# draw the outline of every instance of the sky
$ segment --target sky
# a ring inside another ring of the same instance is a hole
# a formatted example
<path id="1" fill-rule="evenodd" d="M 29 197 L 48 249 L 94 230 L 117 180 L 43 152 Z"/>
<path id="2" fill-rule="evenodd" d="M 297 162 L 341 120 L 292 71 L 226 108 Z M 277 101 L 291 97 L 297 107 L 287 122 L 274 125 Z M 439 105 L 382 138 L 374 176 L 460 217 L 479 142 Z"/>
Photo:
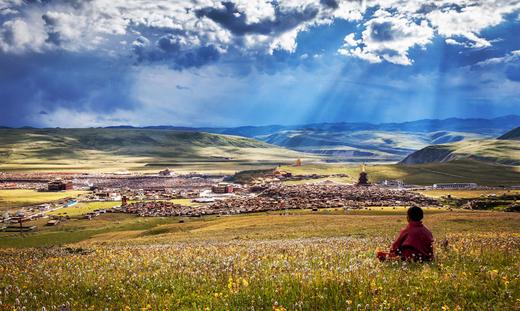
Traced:
<path id="1" fill-rule="evenodd" d="M 222 126 L 281 124 L 285 125 L 330 122 L 398 122 L 429 118 L 474 117 L 488 118 L 520 113 L 520 0 L 230 0 L 224 1 L 202 0 L 0 0 L 0 126 L 65 127 L 88 127 L 124 125 Z"/>

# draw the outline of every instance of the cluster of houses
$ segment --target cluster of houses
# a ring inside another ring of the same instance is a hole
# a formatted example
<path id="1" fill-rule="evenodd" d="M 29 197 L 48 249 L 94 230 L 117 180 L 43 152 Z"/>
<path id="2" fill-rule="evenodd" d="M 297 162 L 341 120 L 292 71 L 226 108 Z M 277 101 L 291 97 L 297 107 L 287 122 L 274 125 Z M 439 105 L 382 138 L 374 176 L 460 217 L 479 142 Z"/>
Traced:
<path id="1" fill-rule="evenodd" d="M 77 201 L 72 199 L 66 199 L 56 202 L 24 207 L 20 210 L 16 212 L 12 213 L 6 212 L 0 215 L 0 223 L 2 223 L 8 227 L 17 224 L 21 226 L 21 224 L 27 222 L 43 218 L 49 218 L 48 212 L 54 211 L 61 208 L 65 207 L 69 207 L 77 204 Z"/>
<path id="2" fill-rule="evenodd" d="M 375 206 L 390 206 L 415 205 L 424 206 L 439 205 L 436 200 L 422 195 L 416 192 L 402 190 L 398 191 L 377 186 L 360 187 L 347 185 L 329 184 L 312 184 L 298 185 L 272 184 L 262 191 L 257 196 L 249 197 L 238 197 L 213 203 L 210 207 L 217 210 L 224 209 L 237 209 L 245 212 L 252 211 L 260 211 L 276 209 L 295 209 L 304 208 L 308 209 L 331 208 L 343 208 L 356 209 Z"/>

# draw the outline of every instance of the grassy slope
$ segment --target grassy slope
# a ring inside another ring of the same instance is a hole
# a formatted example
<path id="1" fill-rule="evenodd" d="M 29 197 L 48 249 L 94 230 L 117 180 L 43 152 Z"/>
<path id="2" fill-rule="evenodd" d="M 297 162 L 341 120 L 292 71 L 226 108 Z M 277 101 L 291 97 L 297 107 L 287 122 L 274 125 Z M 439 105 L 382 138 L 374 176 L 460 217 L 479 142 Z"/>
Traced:
<path id="1" fill-rule="evenodd" d="M 127 309 L 236 310 L 254 309 L 265 310 L 343 310 L 360 308 L 373 310 L 396 309 L 442 309 L 517 310 L 519 305 L 520 285 L 517 275 L 520 256 L 518 225 L 520 215 L 511 213 L 448 211 L 427 211 L 425 222 L 436 238 L 436 262 L 429 264 L 378 263 L 374 257 L 375 250 L 386 249 L 405 222 L 405 210 L 398 210 L 383 214 L 373 211 L 360 211 L 350 215 L 332 210 L 315 213 L 308 211 L 292 213 L 288 216 L 264 214 L 214 218 L 206 217 L 180 224 L 177 219 L 144 218 L 116 215 L 105 215 L 93 221 L 79 221 L 23 238 L 1 238 L 0 246 L 46 245 L 84 241 L 71 247 L 83 247 L 79 250 L 58 248 L 0 250 L 0 290 L 5 291 L 17 286 L 20 290 L 5 295 L 0 306 L 7 309 L 22 309 L 20 305 L 13 306 L 17 301 L 28 309 L 52 308 L 68 301 L 73 309 Z M 448 247 L 440 247 L 443 239 L 449 240 Z M 6 243 L 14 239 L 19 243 Z"/>
<path id="2" fill-rule="evenodd" d="M 370 182 L 377 182 L 386 179 L 400 179 L 409 184 L 430 185 L 434 183 L 457 182 L 475 182 L 482 185 L 498 186 L 499 185 L 520 185 L 520 167 L 505 166 L 467 160 L 445 163 L 437 163 L 421 165 L 368 165 L 367 170 Z M 350 177 L 343 179 L 347 182 L 356 182 L 360 172 L 360 165 L 330 165 L 312 164 L 299 167 L 287 166 L 281 168 L 296 174 L 334 174 L 341 173 L 348 174 Z"/>
<path id="3" fill-rule="evenodd" d="M 207 216 L 200 219 L 184 217 L 185 223 L 178 223 L 179 217 L 140 218 L 133 215 L 115 214 L 105 214 L 91 220 L 75 219 L 62 223 L 55 227 L 44 227 L 45 219 L 30 223 L 38 226 L 38 232 L 26 234 L 22 237 L 16 233 L 1 233 L 0 247 L 42 247 L 80 242 L 84 245 L 111 242 L 119 244 L 149 244 L 185 241 L 227 241 L 235 239 L 257 240 L 287 238 L 343 236 L 347 235 L 360 236 L 373 236 L 377 233 L 384 234 L 392 234 L 405 224 L 406 208 L 373 208 L 369 210 L 362 210 L 345 212 L 339 209 L 331 209 L 314 212 L 307 210 L 288 210 L 289 216 L 284 216 L 277 212 L 273 212 L 223 217 Z M 427 224 L 435 228 L 438 235 L 459 230 L 487 231 L 495 228 L 512 229 L 519 220 L 520 215 L 507 213 L 502 215 L 482 212 L 457 211 L 452 213 L 438 208 L 425 208 Z M 467 218 L 467 222 L 454 223 L 449 219 Z M 493 220 L 503 219 L 504 223 L 500 225 Z"/>
<path id="4" fill-rule="evenodd" d="M 487 136 L 471 133 L 454 132 L 444 131 L 427 133 L 429 132 L 367 131 L 351 131 L 345 132 L 305 130 L 295 130 L 293 131 L 284 131 L 278 132 L 272 135 L 257 137 L 264 141 L 296 150 L 329 153 L 351 151 L 359 151 L 365 153 L 361 158 L 376 160 L 400 160 L 407 154 L 431 144 L 436 144 L 462 140 L 484 138 Z"/>
<path id="5" fill-rule="evenodd" d="M 478 199 L 484 197 L 492 196 L 513 195 L 520 195 L 520 190 L 507 190 L 485 189 L 480 189 L 476 190 L 430 190 L 418 191 L 424 195 L 435 198 L 440 198 L 449 195 L 453 198 L 462 199 Z"/>
<path id="6" fill-rule="evenodd" d="M 445 162 L 457 160 L 471 159 L 495 164 L 512 165 L 520 165 L 520 144 L 514 140 L 473 140 L 456 143 L 432 146 L 427 147 L 408 156 L 403 162 L 409 164 L 419 164 L 437 162 Z"/>
<path id="7" fill-rule="evenodd" d="M 84 215 L 95 210 L 100 209 L 105 209 L 120 205 L 120 202 L 86 202 L 84 203 L 79 203 L 73 206 L 65 208 L 58 209 L 48 213 L 50 215 L 60 215 L 77 216 Z"/>
<path id="8" fill-rule="evenodd" d="M 505 140 L 520 140 L 520 127 L 518 127 L 506 133 L 498 138 L 498 139 Z"/>
<path id="9" fill-rule="evenodd" d="M 75 197 L 85 192 L 79 191 L 55 192 L 39 192 L 31 190 L 0 190 L 0 211 L 5 211 L 14 209 L 18 207 L 47 203 L 69 197 Z"/>
<path id="10" fill-rule="evenodd" d="M 176 167 L 183 165 L 214 169 L 220 167 L 224 170 L 248 165 L 252 166 L 284 162 L 291 162 L 301 154 L 251 139 L 232 136 L 193 132 L 182 132 L 167 130 L 109 129 L 64 129 L 18 130 L 0 129 L 0 170 L 115 170 L 155 170 L 159 167 Z"/>

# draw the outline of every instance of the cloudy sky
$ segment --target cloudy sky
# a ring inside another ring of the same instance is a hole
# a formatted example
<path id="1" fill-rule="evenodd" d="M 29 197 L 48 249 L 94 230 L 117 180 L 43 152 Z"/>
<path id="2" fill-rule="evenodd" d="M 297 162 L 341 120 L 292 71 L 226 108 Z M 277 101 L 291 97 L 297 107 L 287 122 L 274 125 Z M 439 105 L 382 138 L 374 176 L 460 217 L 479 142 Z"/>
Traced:
<path id="1" fill-rule="evenodd" d="M 463 117 L 489 117 L 520 113 L 520 0 L 226 0 L 0 0 L 0 126 L 82 127 L 126 124 L 137 125 L 225 126 L 354 121 L 391 122 L 430 118 Z"/>

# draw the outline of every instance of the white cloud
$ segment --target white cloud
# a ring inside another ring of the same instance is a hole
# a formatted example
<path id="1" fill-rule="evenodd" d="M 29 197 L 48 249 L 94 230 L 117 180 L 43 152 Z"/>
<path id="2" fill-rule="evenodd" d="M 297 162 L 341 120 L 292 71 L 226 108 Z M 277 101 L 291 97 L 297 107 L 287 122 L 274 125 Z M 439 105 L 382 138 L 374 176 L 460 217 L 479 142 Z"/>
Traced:
<path id="1" fill-rule="evenodd" d="M 22 53 L 27 50 L 34 51 L 39 51 L 41 47 L 45 44 L 45 34 L 38 25 L 31 24 L 22 19 L 15 19 L 13 20 L 9 20 L 3 23 L 0 30 L 0 51 L 3 51 L 11 53 Z"/>
<path id="2" fill-rule="evenodd" d="M 520 1 L 514 0 L 494 0 L 478 1 L 474 0 L 472 1 L 462 1 L 460 4 L 460 9 L 444 9 L 434 10 L 426 14 L 426 18 L 431 24 L 438 34 L 448 38 L 463 37 L 471 42 L 470 46 L 476 48 L 489 47 L 492 43 L 480 36 L 480 32 L 486 28 L 498 25 L 504 21 L 504 16 L 515 11 L 520 9 Z M 451 4 L 458 4 L 456 1 Z"/>
<path id="3" fill-rule="evenodd" d="M 506 15 L 520 10 L 520 0 L 383 0 L 361 1 L 338 0 L 332 5 L 323 4 L 321 0 L 281 0 L 277 2 L 261 0 L 231 0 L 225 4 L 220 0 L 106 0 L 76 1 L 58 0 L 50 2 L 27 2 L 20 0 L 0 0 L 0 15 L 3 19 L 0 34 L 0 52 L 8 53 L 41 52 L 51 49 L 63 49 L 73 51 L 88 49 L 97 49 L 111 53 L 129 53 L 132 46 L 120 42 L 132 42 L 140 35 L 155 43 L 165 34 L 174 35 L 182 41 L 185 50 L 212 45 L 222 54 L 232 49 L 248 54 L 261 53 L 271 53 L 275 50 L 295 51 L 297 47 L 296 39 L 299 33 L 318 25 L 330 24 L 336 19 L 361 22 L 364 28 L 358 37 L 347 35 L 345 43 L 338 51 L 342 55 L 357 57 L 373 62 L 385 61 L 406 65 L 413 63 L 408 54 L 410 49 L 417 47 L 426 47 L 436 35 L 444 37 L 447 44 L 458 45 L 468 48 L 486 48 L 494 43 L 480 35 L 483 30 L 502 23 Z M 368 8 L 378 8 L 374 15 Z M 209 10 L 204 14 L 197 14 L 204 9 Z M 386 38 L 381 36 L 381 31 L 385 32 Z"/>
<path id="4" fill-rule="evenodd" d="M 345 45 L 350 47 L 354 47 L 358 45 L 360 42 L 360 40 L 356 40 L 355 37 L 355 33 L 352 33 L 348 35 L 344 38 Z"/>
<path id="5" fill-rule="evenodd" d="M 408 56 L 408 50 L 415 46 L 424 47 L 430 43 L 435 35 L 445 37 L 446 44 L 462 46 L 468 48 L 483 48 L 492 46 L 492 42 L 481 36 L 482 30 L 498 25 L 504 21 L 505 15 L 520 10 L 520 0 L 462 0 L 458 1 L 448 0 L 427 1 L 421 0 L 384 0 L 369 2 L 370 6 L 379 6 L 379 10 L 374 13 L 373 17 L 364 23 L 365 28 L 360 39 L 354 41 L 354 36 L 350 33 L 345 39 L 345 43 L 338 51 L 341 55 L 354 56 L 372 62 L 386 61 L 407 66 L 413 62 Z M 387 37 L 378 39 L 380 25 L 385 25 L 384 29 L 380 29 Z"/>
<path id="6" fill-rule="evenodd" d="M 339 49 L 339 53 L 343 55 L 350 55 L 375 63 L 385 60 L 392 63 L 403 65 L 409 65 L 413 62 L 408 56 L 409 49 L 415 46 L 419 46 L 423 47 L 430 43 L 433 36 L 433 31 L 424 20 L 418 24 L 401 16 L 393 16 L 383 11 L 379 11 L 375 14 L 379 16 L 372 19 L 365 23 L 366 28 L 362 33 L 362 39 L 354 40 L 354 34 L 350 34 L 345 37 L 345 44 Z"/>
<path id="7" fill-rule="evenodd" d="M 491 58 L 477 63 L 475 65 L 483 67 L 491 65 L 495 65 L 508 63 L 513 62 L 520 60 L 520 50 L 515 50 L 502 57 Z"/>

